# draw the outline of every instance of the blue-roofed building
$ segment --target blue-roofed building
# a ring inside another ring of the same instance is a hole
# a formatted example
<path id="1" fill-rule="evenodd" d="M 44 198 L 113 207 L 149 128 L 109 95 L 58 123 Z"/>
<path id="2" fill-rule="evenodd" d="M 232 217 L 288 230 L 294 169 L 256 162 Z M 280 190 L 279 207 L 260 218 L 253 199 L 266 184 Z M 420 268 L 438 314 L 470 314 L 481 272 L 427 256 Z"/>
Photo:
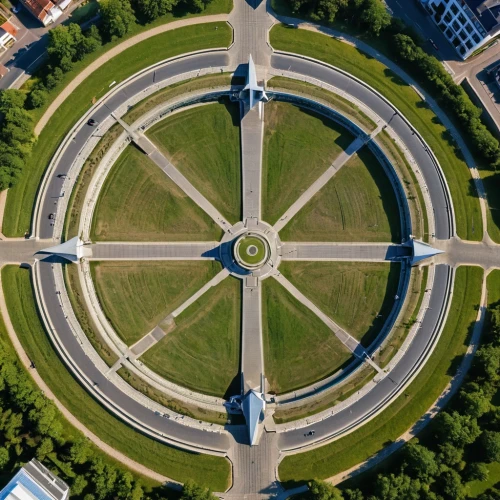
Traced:
<path id="1" fill-rule="evenodd" d="M 36 459 L 33 459 L 17 472 L 15 476 L 10 481 L 0 492 L 0 500 L 66 500 L 69 496 L 70 491 L 68 485 L 63 481 L 52 473 Z"/>

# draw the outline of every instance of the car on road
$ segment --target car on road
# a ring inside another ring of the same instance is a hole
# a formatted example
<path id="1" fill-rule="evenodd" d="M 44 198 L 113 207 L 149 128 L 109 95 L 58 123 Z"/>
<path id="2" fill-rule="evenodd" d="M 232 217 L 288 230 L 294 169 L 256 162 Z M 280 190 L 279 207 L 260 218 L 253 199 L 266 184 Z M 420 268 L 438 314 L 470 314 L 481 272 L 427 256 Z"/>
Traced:
<path id="1" fill-rule="evenodd" d="M 428 40 L 429 42 L 433 47 L 436 51 L 439 51 L 439 49 L 436 43 L 430 38 Z"/>
<path id="2" fill-rule="evenodd" d="M 94 119 L 89 119 L 87 123 L 90 126 L 95 126 L 99 123 Z"/>
<path id="3" fill-rule="evenodd" d="M 54 213 L 50 213 L 48 217 L 49 220 L 53 220 L 55 219 L 55 215 Z"/>

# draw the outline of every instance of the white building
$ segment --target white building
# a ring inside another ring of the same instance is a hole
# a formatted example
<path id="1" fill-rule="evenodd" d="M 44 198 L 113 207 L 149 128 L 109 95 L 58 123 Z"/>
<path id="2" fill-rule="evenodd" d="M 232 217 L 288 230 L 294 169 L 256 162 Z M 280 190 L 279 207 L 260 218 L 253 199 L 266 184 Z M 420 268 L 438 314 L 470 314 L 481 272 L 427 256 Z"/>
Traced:
<path id="1" fill-rule="evenodd" d="M 430 14 L 432 18 L 455 48 L 462 59 L 466 59 L 482 46 L 486 45 L 500 34 L 500 1 L 496 0 L 420 0 Z"/>
<path id="2" fill-rule="evenodd" d="M 36 459 L 33 459 L 17 472 L 15 476 L 10 481 L 0 492 L 0 500 L 66 500 L 69 496 L 70 491 L 68 485 L 63 481 L 52 473 Z"/>

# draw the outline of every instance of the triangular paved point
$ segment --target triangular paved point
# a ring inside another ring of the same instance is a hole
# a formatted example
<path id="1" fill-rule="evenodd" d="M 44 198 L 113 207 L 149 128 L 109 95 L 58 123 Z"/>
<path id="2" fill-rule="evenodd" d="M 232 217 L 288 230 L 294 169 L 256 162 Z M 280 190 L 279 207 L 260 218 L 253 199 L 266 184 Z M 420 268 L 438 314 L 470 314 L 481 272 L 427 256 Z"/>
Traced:
<path id="1" fill-rule="evenodd" d="M 58 257 L 62 258 L 71 262 L 78 262 L 83 257 L 87 257 L 91 256 L 91 252 L 90 248 L 84 248 L 84 243 L 79 237 L 75 237 L 61 244 L 38 251 L 35 255 L 43 254 L 44 255 Z"/>
<path id="2" fill-rule="evenodd" d="M 418 263 L 423 260 L 427 259 L 439 254 L 444 253 L 444 251 L 435 248 L 428 244 L 418 240 L 412 239 L 403 244 L 406 246 L 411 247 L 412 251 L 411 258 L 411 264 L 412 266 Z"/>
<path id="3" fill-rule="evenodd" d="M 251 111 L 257 104 L 259 108 L 259 116 L 262 116 L 261 110 L 263 102 L 267 102 L 269 99 L 263 86 L 258 85 L 256 69 L 251 54 L 248 63 L 248 70 L 246 80 L 246 84 L 243 90 L 240 91 L 239 97 L 243 102 L 246 111 Z"/>
<path id="4" fill-rule="evenodd" d="M 259 440 L 263 422 L 265 417 L 266 402 L 263 394 L 254 390 L 250 390 L 244 397 L 242 404 L 242 409 L 246 422 L 250 444 L 252 446 L 257 445 Z"/>

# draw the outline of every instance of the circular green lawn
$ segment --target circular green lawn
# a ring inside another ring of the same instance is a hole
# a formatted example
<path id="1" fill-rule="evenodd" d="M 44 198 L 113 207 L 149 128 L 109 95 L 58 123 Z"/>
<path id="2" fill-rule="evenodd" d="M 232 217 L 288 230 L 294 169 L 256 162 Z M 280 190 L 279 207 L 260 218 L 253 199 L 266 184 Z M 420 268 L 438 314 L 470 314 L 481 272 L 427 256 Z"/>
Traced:
<path id="1" fill-rule="evenodd" d="M 255 265 L 263 261 L 266 255 L 266 248 L 264 242 L 260 238 L 249 236 L 241 239 L 237 248 L 238 258 L 244 263 L 248 265 Z"/>

